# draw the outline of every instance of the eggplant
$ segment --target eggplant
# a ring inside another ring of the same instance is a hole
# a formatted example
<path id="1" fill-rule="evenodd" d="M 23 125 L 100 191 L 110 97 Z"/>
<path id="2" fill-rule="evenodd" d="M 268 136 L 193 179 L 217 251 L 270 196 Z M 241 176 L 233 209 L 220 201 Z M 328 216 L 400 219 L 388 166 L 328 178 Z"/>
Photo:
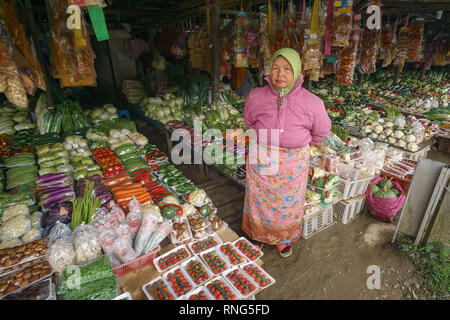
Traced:
<path id="1" fill-rule="evenodd" d="M 44 194 L 41 195 L 43 196 L 40 196 L 41 201 L 53 196 L 55 196 L 61 193 L 68 192 L 74 192 L 72 185 L 67 187 L 57 188 L 50 188 L 54 191 L 50 192 L 48 192 Z M 54 190 L 57 189 L 59 190 Z"/>
<path id="2" fill-rule="evenodd" d="M 67 176 L 63 178 L 61 178 L 58 180 L 54 180 L 43 183 L 38 184 L 38 188 L 45 188 L 64 187 L 72 184 L 73 182 L 72 178 Z"/>
<path id="3" fill-rule="evenodd" d="M 63 199 L 72 197 L 75 195 L 73 191 L 67 191 L 65 192 L 59 193 L 51 196 L 41 202 L 44 207 L 47 208 L 48 208 L 57 203 L 62 201 Z"/>
<path id="4" fill-rule="evenodd" d="M 43 175 L 36 179 L 36 181 L 38 184 L 45 183 L 63 178 L 67 176 L 67 174 L 63 172 L 64 173 L 52 173 Z"/>

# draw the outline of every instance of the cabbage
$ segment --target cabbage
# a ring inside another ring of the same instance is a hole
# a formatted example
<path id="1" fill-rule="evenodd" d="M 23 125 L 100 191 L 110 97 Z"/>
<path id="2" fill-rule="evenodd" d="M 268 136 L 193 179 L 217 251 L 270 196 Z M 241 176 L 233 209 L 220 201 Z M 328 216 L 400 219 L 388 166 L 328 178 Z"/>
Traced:
<path id="1" fill-rule="evenodd" d="M 112 104 L 110 105 L 105 105 L 104 107 L 105 109 L 108 113 L 115 114 L 117 113 L 117 108 L 115 108 Z M 105 108 L 105 106 L 109 106 L 107 107 Z"/>

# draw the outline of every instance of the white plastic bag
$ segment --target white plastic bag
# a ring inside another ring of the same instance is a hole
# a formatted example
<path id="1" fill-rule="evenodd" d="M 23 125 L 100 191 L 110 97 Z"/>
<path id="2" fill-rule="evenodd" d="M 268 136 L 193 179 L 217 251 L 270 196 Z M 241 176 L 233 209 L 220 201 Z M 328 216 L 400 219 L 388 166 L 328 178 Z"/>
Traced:
<path id="1" fill-rule="evenodd" d="M 167 237 L 172 229 L 171 222 L 167 221 L 158 224 L 158 225 L 156 229 L 152 234 L 145 247 L 143 254 L 145 254 L 149 253 L 155 249 L 163 239 Z"/>
<path id="2" fill-rule="evenodd" d="M 139 257 L 144 250 L 149 238 L 151 237 L 152 233 L 156 230 L 160 216 L 154 211 L 148 209 L 144 215 L 140 228 L 136 236 L 134 243 L 134 250 Z"/>
<path id="3" fill-rule="evenodd" d="M 115 242 L 114 243 L 114 253 L 116 256 L 121 262 L 122 263 L 126 263 L 136 258 L 136 254 L 133 249 L 129 241 L 125 238 L 116 238 Z"/>
<path id="4" fill-rule="evenodd" d="M 70 265 L 75 264 L 75 260 L 76 256 L 71 239 L 61 238 L 54 241 L 49 247 L 46 253 L 46 258 L 53 270 L 56 272 L 62 273 L 63 270 Z"/>
<path id="5" fill-rule="evenodd" d="M 72 233 L 70 229 L 67 225 L 57 221 L 55 225 L 52 228 L 48 236 L 50 240 L 49 244 L 51 244 L 58 239 L 66 239 L 70 241 L 72 241 Z"/>

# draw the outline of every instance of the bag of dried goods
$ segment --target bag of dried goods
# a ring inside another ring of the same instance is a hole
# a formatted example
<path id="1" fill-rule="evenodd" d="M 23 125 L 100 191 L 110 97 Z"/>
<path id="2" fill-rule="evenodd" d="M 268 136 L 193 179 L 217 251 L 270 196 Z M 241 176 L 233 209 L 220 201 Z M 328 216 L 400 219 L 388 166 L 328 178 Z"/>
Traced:
<path id="1" fill-rule="evenodd" d="M 71 239 L 61 238 L 54 241 L 49 247 L 46 254 L 46 258 L 52 268 L 55 272 L 62 273 L 66 267 L 75 264 L 76 256 Z"/>
<path id="2" fill-rule="evenodd" d="M 86 225 L 82 223 L 75 228 L 73 234 L 73 242 L 76 255 L 76 263 L 78 264 L 88 262 L 96 258 L 101 255 L 102 248 L 99 240 L 97 236 L 96 232 L 91 225 Z"/>

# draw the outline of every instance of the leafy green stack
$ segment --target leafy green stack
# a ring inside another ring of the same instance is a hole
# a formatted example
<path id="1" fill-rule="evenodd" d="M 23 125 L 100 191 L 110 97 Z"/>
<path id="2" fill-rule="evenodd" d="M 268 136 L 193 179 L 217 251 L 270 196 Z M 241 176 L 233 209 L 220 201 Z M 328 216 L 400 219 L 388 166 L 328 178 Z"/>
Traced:
<path id="1" fill-rule="evenodd" d="M 392 183 L 391 181 L 386 179 L 379 182 L 378 184 L 374 185 L 370 185 L 371 191 L 374 197 L 377 198 L 393 198 L 398 197 L 401 193 L 401 191 L 397 189 L 392 187 Z"/>
<path id="2" fill-rule="evenodd" d="M 73 205 L 71 225 L 72 231 L 77 226 L 83 222 L 87 224 L 90 223 L 92 217 L 95 213 L 101 206 L 103 202 L 103 200 L 96 197 L 93 193 L 94 186 L 94 182 L 90 181 L 87 181 L 83 197 L 77 198 L 73 201 Z"/>
<path id="3" fill-rule="evenodd" d="M 58 295 L 62 295 L 64 300 L 111 300 L 119 294 L 116 277 L 115 275 L 108 255 L 104 255 L 89 263 L 84 265 L 80 265 L 79 274 L 79 286 L 75 286 L 72 284 L 73 280 L 73 273 L 67 269 L 63 271 L 58 289 Z"/>

